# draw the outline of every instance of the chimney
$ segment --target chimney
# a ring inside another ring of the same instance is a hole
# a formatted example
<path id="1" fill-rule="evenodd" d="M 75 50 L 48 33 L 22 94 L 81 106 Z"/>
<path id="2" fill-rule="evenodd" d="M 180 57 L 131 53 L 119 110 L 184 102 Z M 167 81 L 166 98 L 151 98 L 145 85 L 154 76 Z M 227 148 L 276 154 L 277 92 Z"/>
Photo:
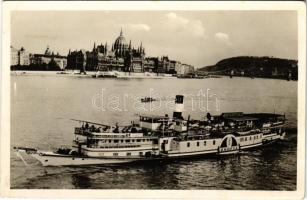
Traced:
<path id="1" fill-rule="evenodd" d="M 184 106 L 183 102 L 184 96 L 182 95 L 176 95 L 175 104 L 175 109 L 173 113 L 173 118 L 182 119 L 183 119 L 182 115 L 183 109 L 184 111 Z"/>

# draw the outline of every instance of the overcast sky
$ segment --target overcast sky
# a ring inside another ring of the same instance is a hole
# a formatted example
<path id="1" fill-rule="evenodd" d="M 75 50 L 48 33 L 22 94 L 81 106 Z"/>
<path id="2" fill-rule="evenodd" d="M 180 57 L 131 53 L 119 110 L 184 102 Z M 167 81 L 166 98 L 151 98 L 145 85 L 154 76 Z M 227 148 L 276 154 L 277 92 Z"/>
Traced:
<path id="1" fill-rule="evenodd" d="M 69 49 L 82 49 L 91 50 L 94 42 L 112 44 L 118 36 L 122 27 L 124 36 L 127 41 L 131 40 L 134 47 L 143 42 L 147 56 L 160 56 L 167 55 L 172 59 L 194 65 L 198 67 L 212 65 L 224 58 L 243 55 L 254 56 L 268 56 L 297 59 L 297 19 L 295 11 L 145 11 L 68 11 L 58 11 L 54 12 L 48 11 L 20 11 L 11 13 L 11 45 L 16 48 L 24 47 L 28 51 L 32 53 L 43 53 L 47 45 L 55 52 L 66 55 Z"/>

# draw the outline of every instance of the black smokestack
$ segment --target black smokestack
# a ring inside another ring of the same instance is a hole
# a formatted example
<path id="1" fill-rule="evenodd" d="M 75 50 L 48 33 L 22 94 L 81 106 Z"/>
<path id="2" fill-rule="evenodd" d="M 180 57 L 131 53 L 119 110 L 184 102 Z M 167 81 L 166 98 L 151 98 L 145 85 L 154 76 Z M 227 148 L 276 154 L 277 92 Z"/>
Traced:
<path id="1" fill-rule="evenodd" d="M 182 114 L 182 110 L 183 112 L 184 106 L 183 102 L 184 96 L 182 95 L 176 95 L 175 102 L 175 109 L 173 113 L 173 118 L 182 119 L 183 119 Z"/>

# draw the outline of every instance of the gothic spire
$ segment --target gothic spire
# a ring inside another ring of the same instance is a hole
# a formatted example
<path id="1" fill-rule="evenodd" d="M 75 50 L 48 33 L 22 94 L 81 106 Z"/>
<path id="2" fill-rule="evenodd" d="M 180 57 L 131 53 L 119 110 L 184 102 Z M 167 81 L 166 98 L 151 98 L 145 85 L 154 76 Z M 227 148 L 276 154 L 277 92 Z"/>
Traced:
<path id="1" fill-rule="evenodd" d="M 122 28 L 121 26 L 120 36 L 123 36 Z"/>
<path id="2" fill-rule="evenodd" d="M 142 41 L 140 45 L 140 50 L 139 50 L 141 54 L 143 52 Z"/>
<path id="3" fill-rule="evenodd" d="M 93 50 L 97 49 L 96 48 L 96 42 L 94 42 Z"/>
<path id="4" fill-rule="evenodd" d="M 49 45 L 47 45 L 47 47 L 45 51 L 45 55 L 50 55 Z"/>
<path id="5" fill-rule="evenodd" d="M 107 52 L 107 41 L 105 44 L 105 52 Z"/>

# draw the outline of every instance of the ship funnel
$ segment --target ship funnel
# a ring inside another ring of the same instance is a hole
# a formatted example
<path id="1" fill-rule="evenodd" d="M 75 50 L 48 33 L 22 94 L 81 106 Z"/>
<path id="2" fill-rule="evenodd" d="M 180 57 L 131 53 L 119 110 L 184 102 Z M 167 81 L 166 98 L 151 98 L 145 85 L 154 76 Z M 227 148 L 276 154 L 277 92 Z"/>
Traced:
<path id="1" fill-rule="evenodd" d="M 173 113 L 173 118 L 183 119 L 182 115 L 183 109 L 184 111 L 184 106 L 183 102 L 184 96 L 182 95 L 176 95 L 175 102 L 175 109 Z"/>

